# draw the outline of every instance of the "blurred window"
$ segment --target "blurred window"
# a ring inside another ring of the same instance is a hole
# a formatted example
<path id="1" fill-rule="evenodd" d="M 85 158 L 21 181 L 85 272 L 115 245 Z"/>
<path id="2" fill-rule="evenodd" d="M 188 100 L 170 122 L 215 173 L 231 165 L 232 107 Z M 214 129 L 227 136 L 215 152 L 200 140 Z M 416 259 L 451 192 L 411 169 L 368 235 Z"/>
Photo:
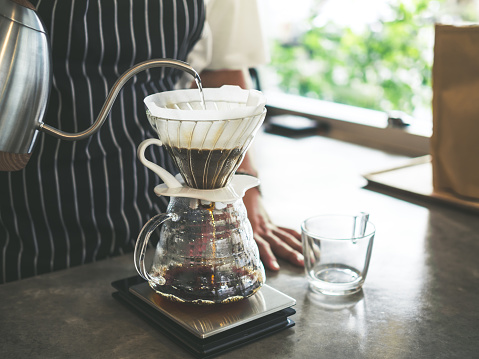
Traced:
<path id="1" fill-rule="evenodd" d="M 412 116 L 415 121 L 432 121 L 431 105 L 432 101 L 431 78 L 435 23 L 478 22 L 479 0 L 300 0 L 292 2 L 288 0 L 269 0 L 264 3 L 266 26 L 270 42 L 271 63 L 261 71 L 261 83 L 264 90 L 298 95 L 306 97 L 386 112 L 398 110 Z"/>

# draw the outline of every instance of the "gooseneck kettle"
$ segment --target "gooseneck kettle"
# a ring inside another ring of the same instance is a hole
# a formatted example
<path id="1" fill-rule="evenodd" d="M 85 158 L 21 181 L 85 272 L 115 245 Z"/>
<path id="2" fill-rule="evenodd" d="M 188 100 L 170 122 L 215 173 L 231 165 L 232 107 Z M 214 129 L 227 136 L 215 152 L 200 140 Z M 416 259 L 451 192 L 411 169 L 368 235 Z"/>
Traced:
<path id="1" fill-rule="evenodd" d="M 35 11 L 35 7 L 26 0 L 0 0 L 0 171 L 13 171 L 20 170 L 26 166 L 33 150 L 37 136 L 40 131 L 61 139 L 74 141 L 86 138 L 96 133 L 105 121 L 118 94 L 127 81 L 141 71 L 155 67 L 173 67 L 191 74 L 198 82 L 199 74 L 188 64 L 178 60 L 168 59 L 153 59 L 137 64 L 120 76 L 111 89 L 97 118 L 90 128 L 78 133 L 67 133 L 50 126 L 42 121 L 47 105 L 51 87 L 52 76 L 51 53 L 49 39 L 42 23 Z"/>

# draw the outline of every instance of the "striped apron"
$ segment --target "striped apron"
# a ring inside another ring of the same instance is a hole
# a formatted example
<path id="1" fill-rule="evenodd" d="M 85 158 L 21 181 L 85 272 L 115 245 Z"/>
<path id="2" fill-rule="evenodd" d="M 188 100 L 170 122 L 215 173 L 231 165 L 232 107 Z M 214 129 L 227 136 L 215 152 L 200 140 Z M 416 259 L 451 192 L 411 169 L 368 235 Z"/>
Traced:
<path id="1" fill-rule="evenodd" d="M 172 89 L 182 72 L 168 68 L 157 68 L 142 72 L 128 82 L 119 94 L 105 123 L 98 133 L 87 139 L 76 142 L 61 141 L 46 135 L 40 135 L 31 159 L 24 170 L 16 172 L 0 172 L 0 283 L 6 282 L 87 263 L 131 251 L 141 227 L 151 216 L 166 208 L 166 200 L 155 196 L 152 188 L 161 181 L 136 159 L 136 148 L 143 139 L 156 136 L 145 115 L 143 100 L 149 94 Z M 37 0 L 33 1 L 50 37 L 52 48 L 53 74 L 52 90 L 44 122 L 67 132 L 77 132 L 87 129 L 95 120 L 113 84 L 122 73 L 134 64 L 153 58 L 172 58 L 184 60 L 200 36 L 204 23 L 204 5 L 200 0 Z M 150 146 L 146 156 L 174 173 L 174 166 L 168 156 L 156 146 Z"/>

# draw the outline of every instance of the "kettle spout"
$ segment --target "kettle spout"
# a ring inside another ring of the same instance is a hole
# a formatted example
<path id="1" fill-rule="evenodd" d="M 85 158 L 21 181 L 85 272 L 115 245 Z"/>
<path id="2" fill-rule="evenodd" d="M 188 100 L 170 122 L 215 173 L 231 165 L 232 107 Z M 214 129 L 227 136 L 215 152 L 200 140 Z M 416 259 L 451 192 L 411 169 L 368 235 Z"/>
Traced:
<path id="1" fill-rule="evenodd" d="M 199 75 L 189 64 L 179 60 L 166 58 L 162 59 L 151 59 L 137 64 L 127 70 L 120 76 L 112 87 L 104 104 L 94 123 L 87 129 L 81 132 L 73 133 L 65 132 L 49 125 L 44 122 L 40 123 L 38 130 L 54 137 L 64 140 L 75 141 L 85 139 L 96 133 L 104 123 L 114 103 L 117 96 L 127 81 L 139 73 L 148 69 L 158 67 L 172 67 L 183 71 L 191 75 L 197 81 L 199 81 Z"/>

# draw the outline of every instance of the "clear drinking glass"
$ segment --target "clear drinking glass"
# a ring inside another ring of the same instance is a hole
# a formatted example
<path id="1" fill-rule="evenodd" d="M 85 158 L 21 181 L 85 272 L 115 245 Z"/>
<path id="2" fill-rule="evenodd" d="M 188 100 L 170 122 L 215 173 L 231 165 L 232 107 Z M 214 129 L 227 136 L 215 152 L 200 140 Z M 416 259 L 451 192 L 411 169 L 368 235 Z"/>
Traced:
<path id="1" fill-rule="evenodd" d="M 312 217 L 304 221 L 302 225 L 302 239 L 306 273 L 311 289 L 318 292 L 329 295 L 346 295 L 356 293 L 361 289 L 367 275 L 375 233 L 375 227 L 368 219 L 368 214 L 362 213 L 358 215 L 323 215 Z"/>

